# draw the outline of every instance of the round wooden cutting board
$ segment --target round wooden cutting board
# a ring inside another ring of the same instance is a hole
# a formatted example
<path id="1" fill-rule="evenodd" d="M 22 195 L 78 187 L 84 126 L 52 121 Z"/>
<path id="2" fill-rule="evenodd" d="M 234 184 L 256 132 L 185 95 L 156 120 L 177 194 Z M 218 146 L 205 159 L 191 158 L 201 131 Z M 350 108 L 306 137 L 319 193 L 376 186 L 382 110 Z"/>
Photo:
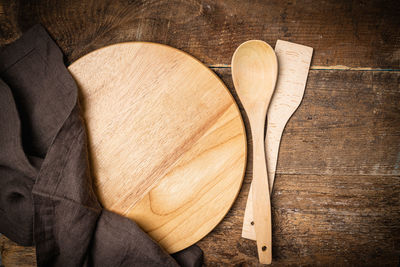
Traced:
<path id="1" fill-rule="evenodd" d="M 133 42 L 113 45 L 92 52 L 73 63 L 69 68 L 80 89 L 80 102 L 88 131 L 91 162 L 98 197 L 105 208 L 134 220 L 169 252 L 173 253 L 194 244 L 212 230 L 224 217 L 233 203 L 240 189 L 244 174 L 246 159 L 246 141 L 245 130 L 239 110 L 233 98 L 221 80 L 210 70 L 196 59 L 181 51 L 164 45 L 141 42 Z"/>

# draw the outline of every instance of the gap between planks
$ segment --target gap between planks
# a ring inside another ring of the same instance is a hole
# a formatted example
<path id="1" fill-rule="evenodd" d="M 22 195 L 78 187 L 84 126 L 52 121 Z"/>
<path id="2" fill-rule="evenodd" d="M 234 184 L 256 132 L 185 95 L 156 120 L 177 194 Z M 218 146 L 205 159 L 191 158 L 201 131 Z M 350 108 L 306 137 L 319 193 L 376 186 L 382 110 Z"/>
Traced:
<path id="1" fill-rule="evenodd" d="M 291 173 L 279 172 L 274 173 L 277 175 L 283 175 L 287 176 L 291 175 L 295 176 L 302 175 L 324 176 L 347 176 L 370 176 L 389 177 L 400 177 L 400 174 L 377 174 L 373 173 L 369 174 L 357 174 L 353 173 L 345 174 L 341 173 L 337 174 L 333 173 Z"/>
<path id="2" fill-rule="evenodd" d="M 400 72 L 400 69 L 383 69 L 379 68 L 361 67 L 352 67 L 341 65 L 328 66 L 312 65 L 309 70 L 336 70 L 341 71 L 345 70 L 354 71 L 381 71 L 396 72 Z M 212 69 L 218 69 L 231 68 L 231 64 L 207 64 L 208 67 Z"/>

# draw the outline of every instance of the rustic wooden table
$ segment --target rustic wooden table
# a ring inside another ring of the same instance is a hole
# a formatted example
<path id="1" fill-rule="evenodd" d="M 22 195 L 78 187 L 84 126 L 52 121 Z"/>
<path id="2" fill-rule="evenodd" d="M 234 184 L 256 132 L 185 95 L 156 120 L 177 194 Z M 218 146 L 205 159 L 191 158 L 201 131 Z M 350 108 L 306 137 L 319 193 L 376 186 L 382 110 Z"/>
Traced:
<path id="1" fill-rule="evenodd" d="M 314 47 L 314 55 L 303 102 L 289 122 L 283 135 L 274 190 L 272 195 L 273 215 L 273 265 L 320 265 L 395 266 L 399 264 L 400 242 L 400 4 L 396 1 L 358 1 L 342 0 L 312 1 L 300 0 L 278 1 L 206 0 L 114 1 L 110 0 L 26 1 L 0 0 L 0 46 L 13 41 L 34 24 L 42 23 L 62 49 L 68 64 L 95 49 L 114 43 L 128 41 L 149 41 L 167 44 L 187 52 L 201 60 L 219 75 L 236 97 L 231 80 L 230 59 L 236 47 L 245 40 L 262 39 L 274 46 L 278 38 Z M 257 265 L 256 243 L 241 238 L 242 221 L 251 178 L 252 161 L 249 161 L 242 189 L 236 202 L 224 220 L 198 244 L 205 251 L 205 266 L 239 266 Z M 34 248 L 19 247 L 2 236 L 0 242 L 2 264 L 6 266 L 35 266 Z"/>

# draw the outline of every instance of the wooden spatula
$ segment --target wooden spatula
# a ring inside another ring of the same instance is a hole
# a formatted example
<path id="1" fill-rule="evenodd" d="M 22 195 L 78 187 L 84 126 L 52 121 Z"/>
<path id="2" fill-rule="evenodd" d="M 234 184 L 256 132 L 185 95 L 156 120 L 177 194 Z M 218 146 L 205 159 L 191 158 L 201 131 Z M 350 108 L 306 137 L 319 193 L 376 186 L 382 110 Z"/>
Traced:
<path id="1" fill-rule="evenodd" d="M 267 171 L 265 155 L 264 130 L 266 115 L 270 100 L 274 90 L 277 77 L 278 69 L 277 59 L 274 51 L 267 43 L 257 40 L 251 40 L 240 45 L 236 50 L 232 59 L 232 75 L 234 84 L 239 97 L 249 119 L 253 144 L 253 196 L 254 224 L 257 241 L 257 247 L 260 263 L 266 264 L 270 264 L 272 260 L 272 249 L 271 210 Z"/>
<path id="2" fill-rule="evenodd" d="M 303 97 L 312 56 L 313 48 L 285 41 L 278 40 L 275 47 L 275 52 L 277 56 L 279 64 L 279 75 L 275 90 L 268 110 L 267 119 L 267 129 L 265 143 L 266 143 L 267 165 L 270 193 L 272 193 L 281 137 L 286 124 L 300 104 Z M 250 189 L 246 207 L 242 231 L 242 237 L 254 240 L 256 240 L 256 234 L 253 224 L 252 193 L 253 183 Z"/>

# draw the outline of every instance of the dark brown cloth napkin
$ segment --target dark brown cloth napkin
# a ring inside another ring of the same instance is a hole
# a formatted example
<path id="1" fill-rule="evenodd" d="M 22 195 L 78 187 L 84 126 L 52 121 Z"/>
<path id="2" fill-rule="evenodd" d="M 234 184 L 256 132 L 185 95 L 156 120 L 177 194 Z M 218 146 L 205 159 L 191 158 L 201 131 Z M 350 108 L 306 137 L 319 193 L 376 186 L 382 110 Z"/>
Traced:
<path id="1" fill-rule="evenodd" d="M 36 25 L 17 41 L 3 49 L 0 54 L 0 232 L 19 244 L 36 246 L 37 260 L 38 266 L 178 266 L 201 266 L 203 252 L 196 245 L 173 255 L 175 259 L 168 254 L 155 242 L 137 226 L 135 222 L 103 209 L 99 203 L 92 188 L 86 143 L 87 139 L 78 101 L 76 84 L 63 63 L 63 54 L 41 25 Z"/>

